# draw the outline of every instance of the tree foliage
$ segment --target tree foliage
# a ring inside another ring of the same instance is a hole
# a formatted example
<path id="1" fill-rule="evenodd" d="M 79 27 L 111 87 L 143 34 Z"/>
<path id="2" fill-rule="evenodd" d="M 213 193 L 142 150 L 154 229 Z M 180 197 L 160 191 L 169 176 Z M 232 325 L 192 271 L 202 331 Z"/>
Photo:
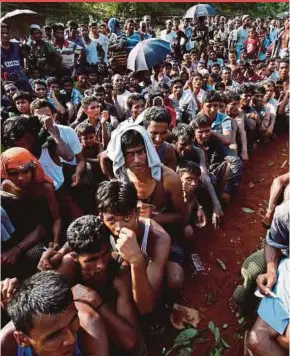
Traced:
<path id="1" fill-rule="evenodd" d="M 2 4 L 2 15 L 10 11 L 17 9 L 29 9 L 47 15 L 47 23 L 60 22 L 66 23 L 69 19 L 73 19 L 78 22 L 88 22 L 90 16 L 97 20 L 108 20 L 111 16 L 116 16 L 120 18 L 126 18 L 128 17 L 139 18 L 146 14 L 151 15 L 152 19 L 159 21 L 163 18 L 164 19 L 168 16 L 183 16 L 187 9 L 195 4 L 182 2 L 170 3 L 166 2 L 158 3 L 133 2 L 89 3 L 84 2 L 50 3 L 11 3 L 7 2 Z M 278 14 L 288 10 L 288 3 L 233 3 L 212 3 L 218 10 L 219 14 L 227 16 L 233 16 L 247 14 L 257 17 L 262 17 L 271 16 L 276 17 Z"/>

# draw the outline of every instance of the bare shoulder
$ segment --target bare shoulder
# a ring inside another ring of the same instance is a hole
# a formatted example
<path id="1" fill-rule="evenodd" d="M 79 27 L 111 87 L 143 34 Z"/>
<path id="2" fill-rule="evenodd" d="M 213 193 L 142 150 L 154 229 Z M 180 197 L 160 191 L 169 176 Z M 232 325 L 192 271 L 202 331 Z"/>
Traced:
<path id="1" fill-rule="evenodd" d="M 175 189 L 175 188 L 180 186 L 181 188 L 181 181 L 179 175 L 169 167 L 163 166 L 163 171 L 164 187 L 168 189 L 169 190 Z"/>
<path id="2" fill-rule="evenodd" d="M 171 244 L 171 239 L 169 235 L 164 229 L 162 226 L 152 219 L 150 221 L 151 226 L 150 231 L 150 235 L 149 235 L 155 243 L 155 246 L 158 247 L 158 250 L 167 246 L 170 246 Z"/>

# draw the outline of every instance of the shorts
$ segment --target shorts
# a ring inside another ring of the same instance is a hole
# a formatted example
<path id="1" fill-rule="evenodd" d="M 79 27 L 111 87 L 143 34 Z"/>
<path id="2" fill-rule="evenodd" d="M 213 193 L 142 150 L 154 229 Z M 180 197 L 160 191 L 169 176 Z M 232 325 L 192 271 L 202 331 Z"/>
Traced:
<path id="1" fill-rule="evenodd" d="M 174 262 L 178 264 L 183 268 L 185 256 L 185 252 L 184 247 L 183 247 L 175 241 L 173 243 L 172 241 L 171 251 L 169 256 L 169 260 L 170 262 Z"/>

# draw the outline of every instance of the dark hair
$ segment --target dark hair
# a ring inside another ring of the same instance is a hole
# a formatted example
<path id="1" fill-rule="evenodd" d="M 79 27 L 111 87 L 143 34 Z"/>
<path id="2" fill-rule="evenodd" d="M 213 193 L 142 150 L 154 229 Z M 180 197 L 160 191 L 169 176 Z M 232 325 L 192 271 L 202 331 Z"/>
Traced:
<path id="1" fill-rule="evenodd" d="M 266 91 L 264 87 L 259 86 L 255 88 L 254 96 L 255 95 L 257 94 L 264 95 L 266 94 Z"/>
<path id="2" fill-rule="evenodd" d="M 89 122 L 82 122 L 82 123 L 78 125 L 75 129 L 76 132 L 78 136 L 90 135 L 91 134 L 96 134 L 96 131 L 93 125 L 88 123 Z"/>
<path id="3" fill-rule="evenodd" d="M 158 89 L 162 90 L 160 89 L 165 89 L 169 91 L 170 91 L 170 87 L 165 83 L 164 82 L 160 82 L 158 85 Z"/>
<path id="4" fill-rule="evenodd" d="M 40 79 L 37 79 L 33 81 L 32 84 L 32 88 L 35 89 L 35 86 L 36 84 L 41 85 L 45 87 L 47 90 L 47 85 L 45 81 Z"/>
<path id="5" fill-rule="evenodd" d="M 10 85 L 13 84 L 17 89 L 17 87 L 16 83 L 11 81 L 12 80 L 6 80 L 2 83 L 3 89 L 6 85 Z"/>
<path id="6" fill-rule="evenodd" d="M 221 67 L 219 63 L 213 63 L 211 67 L 211 68 L 216 67 L 218 67 L 220 70 L 220 66 Z"/>
<path id="7" fill-rule="evenodd" d="M 180 175 L 184 173 L 188 173 L 198 177 L 202 176 L 201 175 L 201 171 L 200 166 L 196 163 L 192 161 L 189 161 L 185 160 L 181 162 L 180 162 L 177 169 L 177 173 Z"/>
<path id="8" fill-rule="evenodd" d="M 24 281 L 8 305 L 8 313 L 14 324 L 16 330 L 21 331 L 29 335 L 30 330 L 34 327 L 34 318 L 40 317 L 42 315 L 54 315 L 63 313 L 73 302 L 73 298 L 71 288 L 66 280 L 55 271 L 44 271 L 36 274 Z"/>
<path id="9" fill-rule="evenodd" d="M 171 118 L 167 110 L 163 108 L 155 106 L 151 107 L 144 113 L 144 128 L 145 126 L 146 130 L 152 121 L 159 123 L 166 123 L 169 127 L 171 120 Z"/>
<path id="10" fill-rule="evenodd" d="M 193 140 L 193 133 L 192 129 L 189 125 L 182 123 L 183 124 L 178 124 L 177 126 L 173 128 L 172 132 L 174 139 L 174 141 L 177 141 L 179 137 L 184 137 L 186 140 L 191 141 Z"/>
<path id="11" fill-rule="evenodd" d="M 60 29 L 63 30 L 65 29 L 63 24 L 59 23 L 57 23 L 52 26 L 53 31 L 56 31 Z"/>
<path id="12" fill-rule="evenodd" d="M 203 79 L 203 77 L 201 73 L 197 72 L 193 72 L 191 75 L 191 79 L 192 81 L 194 77 L 200 77 L 198 78 Z"/>
<path id="13" fill-rule="evenodd" d="M 192 122 L 192 126 L 194 130 L 197 129 L 205 127 L 211 127 L 212 124 L 211 119 L 204 114 L 202 113 L 201 113 L 197 115 Z"/>
<path id="14" fill-rule="evenodd" d="M 220 102 L 221 99 L 219 94 L 214 91 L 210 91 L 208 92 L 207 92 L 204 99 L 204 103 L 209 102 Z"/>
<path id="15" fill-rule="evenodd" d="M 251 94 L 252 95 L 253 95 L 255 88 L 253 84 L 249 83 L 243 83 L 240 89 L 242 93 L 245 93 L 250 92 Z"/>
<path id="16" fill-rule="evenodd" d="M 219 93 L 217 93 L 217 91 L 221 92 L 225 90 L 225 84 L 221 82 L 218 82 L 214 84 L 214 91 L 211 92 L 214 93 L 215 91 L 215 94 L 219 95 Z M 221 97 L 220 100 L 218 101 L 221 101 Z"/>
<path id="17" fill-rule="evenodd" d="M 141 134 L 137 131 L 133 129 L 125 132 L 123 134 L 121 138 L 121 148 L 124 155 L 125 155 L 128 149 L 136 147 L 142 145 L 144 146 L 144 140 Z"/>
<path id="18" fill-rule="evenodd" d="M 125 216 L 132 213 L 133 211 L 137 209 L 137 200 L 138 202 L 137 190 L 132 182 L 114 179 L 114 180 L 102 182 L 99 186 L 96 195 L 96 201 L 97 209 L 99 213 L 109 213 L 111 214 Z"/>
<path id="19" fill-rule="evenodd" d="M 15 93 L 12 98 L 14 103 L 18 100 L 22 99 L 26 100 L 30 102 L 32 102 L 32 95 L 30 93 L 22 91 L 19 91 Z"/>
<path id="20" fill-rule="evenodd" d="M 110 244 L 110 232 L 103 222 L 101 218 L 94 215 L 86 215 L 76 219 L 70 224 L 67 230 L 67 239 L 69 246 L 73 252 L 80 254 L 93 253 L 98 252 L 102 249 L 102 244 Z"/>
<path id="21" fill-rule="evenodd" d="M 4 122 L 2 130 L 2 137 L 4 146 L 10 148 L 15 146 L 15 142 L 19 140 L 27 133 L 33 133 L 36 137 L 40 131 L 42 127 L 41 123 L 36 116 L 24 117 L 17 116 L 15 117 L 9 118 Z"/>
<path id="22" fill-rule="evenodd" d="M 95 101 L 99 103 L 99 101 L 96 96 L 92 95 L 88 95 L 90 96 L 85 96 L 82 100 L 81 104 L 82 108 L 87 108 L 91 103 Z"/>
<path id="23" fill-rule="evenodd" d="M 226 97 L 226 103 L 228 104 L 232 102 L 239 101 L 240 101 L 240 95 L 234 92 L 229 92 L 229 93 Z"/>
<path id="24" fill-rule="evenodd" d="M 60 86 L 60 80 L 58 78 L 54 77 L 49 77 L 46 81 L 47 87 L 49 87 L 53 84 L 56 84 Z"/>
<path id="25" fill-rule="evenodd" d="M 43 108 L 48 107 L 53 111 L 49 103 L 46 99 L 42 99 L 39 98 L 35 99 L 35 100 L 31 102 L 30 107 L 32 113 L 34 110 Z"/>
<path id="26" fill-rule="evenodd" d="M 230 49 L 232 50 L 229 50 L 228 54 L 235 54 L 237 57 L 237 53 L 235 49 Z"/>
<path id="27" fill-rule="evenodd" d="M 96 85 L 94 88 L 94 92 L 96 93 L 100 93 L 105 94 L 105 88 L 101 85 Z"/>
<path id="28" fill-rule="evenodd" d="M 73 79 L 72 78 L 68 76 L 64 76 L 61 81 L 62 85 L 64 85 L 64 83 L 71 82 L 69 83 L 73 84 Z"/>
<path id="29" fill-rule="evenodd" d="M 78 27 L 78 25 L 75 21 L 71 20 L 70 19 L 67 23 L 67 27 Z"/>
<path id="30" fill-rule="evenodd" d="M 129 96 L 127 100 L 127 105 L 130 110 L 131 110 L 134 102 L 141 100 L 143 100 L 145 104 L 146 101 L 143 95 L 135 93 L 134 93 L 130 95 Z"/>
<path id="31" fill-rule="evenodd" d="M 171 82 L 171 88 L 178 83 L 181 83 L 183 87 L 183 82 L 181 78 L 179 77 L 176 78 L 173 78 Z"/>
<path id="32" fill-rule="evenodd" d="M 90 22 L 89 25 L 90 29 L 92 27 L 98 26 L 98 25 L 97 21 L 92 21 L 94 22 Z"/>

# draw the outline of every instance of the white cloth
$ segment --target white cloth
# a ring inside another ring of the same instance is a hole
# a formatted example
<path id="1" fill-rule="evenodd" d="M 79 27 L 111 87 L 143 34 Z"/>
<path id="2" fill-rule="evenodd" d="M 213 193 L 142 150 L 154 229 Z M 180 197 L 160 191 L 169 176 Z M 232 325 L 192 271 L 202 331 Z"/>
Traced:
<path id="1" fill-rule="evenodd" d="M 69 146 L 74 154 L 74 155 L 78 154 L 82 152 L 82 145 L 81 147 L 80 141 L 76 133 L 71 127 L 57 124 L 56 126 L 58 127 L 60 134 L 61 139 Z M 77 165 L 76 159 L 74 156 L 74 158 L 71 162 L 66 161 L 61 158 L 61 161 L 71 165 Z"/>
<path id="2" fill-rule="evenodd" d="M 175 31 L 172 31 L 169 33 L 168 34 L 166 29 L 162 31 L 161 30 L 160 37 L 161 39 L 166 41 L 170 43 L 171 46 L 173 42 L 176 37 L 177 36 Z"/>
<path id="3" fill-rule="evenodd" d="M 121 139 L 124 133 L 130 130 L 134 130 L 141 134 L 143 138 L 147 155 L 147 159 L 148 165 L 151 170 L 152 176 L 155 180 L 160 181 L 161 179 L 161 172 L 162 164 L 156 150 L 154 145 L 150 137 L 145 128 L 135 123 L 128 123 L 127 125 L 123 125 L 112 132 L 112 136 L 107 148 L 106 153 L 108 157 L 113 163 L 113 170 L 115 177 L 123 179 L 127 178 L 127 174 L 125 166 L 125 158 L 122 151 L 121 144 Z"/>

